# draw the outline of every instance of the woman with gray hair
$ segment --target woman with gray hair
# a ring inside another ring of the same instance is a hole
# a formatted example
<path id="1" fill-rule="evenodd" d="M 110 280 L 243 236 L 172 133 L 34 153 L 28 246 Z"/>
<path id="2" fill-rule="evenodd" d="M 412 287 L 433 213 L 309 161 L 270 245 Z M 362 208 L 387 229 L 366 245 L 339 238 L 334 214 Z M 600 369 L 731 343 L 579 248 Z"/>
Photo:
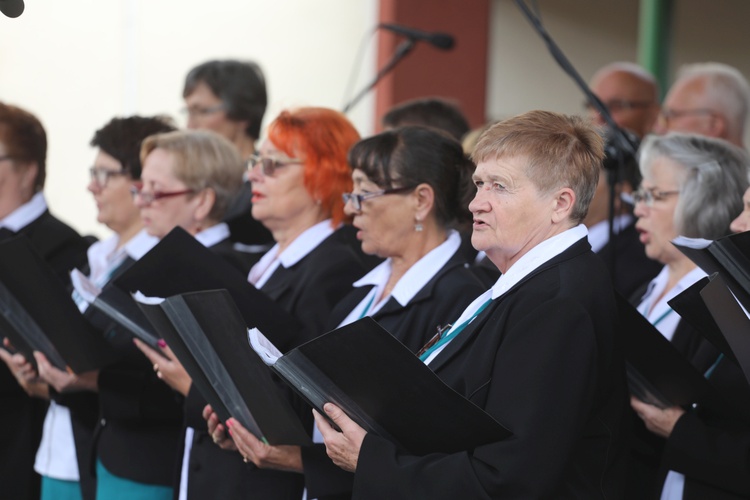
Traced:
<path id="1" fill-rule="evenodd" d="M 713 240 L 729 234 L 731 221 L 743 208 L 742 196 L 748 185 L 748 171 L 750 160 L 746 152 L 724 141 L 700 136 L 672 133 L 665 136 L 650 136 L 641 144 L 640 163 L 643 180 L 640 189 L 634 194 L 636 225 L 648 256 L 664 264 L 663 270 L 649 285 L 637 308 L 688 360 L 717 387 L 734 378 L 731 373 L 735 368 L 731 362 L 722 362 L 722 356 L 670 308 L 668 301 L 706 275 L 670 242 L 679 235 Z M 712 415 L 709 409 L 698 407 L 687 411 L 680 407 L 661 409 L 631 397 L 631 406 L 643 421 L 647 430 L 665 440 L 644 436 L 658 450 L 649 457 L 636 455 L 636 467 L 651 480 L 629 481 L 630 484 L 650 485 L 662 493 L 661 499 L 702 498 L 727 498 L 725 489 L 746 488 L 747 479 L 726 479 L 730 467 L 716 465 L 720 462 L 733 462 L 718 442 L 707 448 L 711 438 L 732 428 L 738 415 Z M 660 455 L 663 470 L 668 472 L 665 478 L 656 475 Z"/>

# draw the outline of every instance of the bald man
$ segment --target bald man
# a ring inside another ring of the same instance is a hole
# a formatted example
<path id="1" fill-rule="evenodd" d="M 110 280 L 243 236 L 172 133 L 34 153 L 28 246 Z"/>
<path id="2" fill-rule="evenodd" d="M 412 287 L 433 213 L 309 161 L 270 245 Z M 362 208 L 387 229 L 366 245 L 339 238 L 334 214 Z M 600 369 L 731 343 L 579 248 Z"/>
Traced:
<path id="1" fill-rule="evenodd" d="M 660 134 L 672 131 L 685 132 L 723 139 L 740 147 L 744 147 L 744 136 L 750 101 L 750 86 L 745 78 L 737 69 L 722 63 L 697 63 L 683 66 L 678 73 L 677 78 L 665 98 L 662 111 L 653 132 Z"/>
<path id="2" fill-rule="evenodd" d="M 659 89 L 655 78 L 641 67 L 633 63 L 625 62 L 616 62 L 607 65 L 598 70 L 591 79 L 591 90 L 608 108 L 616 125 L 629 130 L 641 137 L 651 131 L 659 114 Z M 590 107 L 591 119 L 598 125 L 602 126 L 606 124 L 599 113 Z"/>

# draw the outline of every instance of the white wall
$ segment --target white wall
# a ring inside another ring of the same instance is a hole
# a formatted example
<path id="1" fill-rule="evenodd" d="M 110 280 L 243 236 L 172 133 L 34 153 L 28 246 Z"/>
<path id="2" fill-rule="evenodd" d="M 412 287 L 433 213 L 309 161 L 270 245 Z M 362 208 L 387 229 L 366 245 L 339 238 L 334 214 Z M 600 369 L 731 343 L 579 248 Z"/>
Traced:
<path id="1" fill-rule="evenodd" d="M 359 70 L 356 91 L 373 77 L 375 38 L 370 35 L 377 20 L 377 0 L 214 0 L 208 1 L 182 0 L 26 0 L 26 11 L 15 20 L 0 16 L 0 100 L 21 106 L 37 115 L 46 127 L 49 142 L 48 177 L 45 192 L 52 211 L 84 234 L 108 235 L 108 230 L 95 222 L 95 205 L 85 188 L 95 152 L 88 145 L 94 131 L 114 116 L 137 114 L 170 114 L 183 126 L 181 90 L 185 73 L 196 64 L 212 58 L 235 58 L 255 60 L 263 68 L 270 91 L 266 124 L 283 108 L 294 105 L 314 105 L 342 109 L 346 87 L 361 40 L 366 39 L 369 49 Z M 348 114 L 362 135 L 371 133 L 374 106 L 371 94 Z"/>

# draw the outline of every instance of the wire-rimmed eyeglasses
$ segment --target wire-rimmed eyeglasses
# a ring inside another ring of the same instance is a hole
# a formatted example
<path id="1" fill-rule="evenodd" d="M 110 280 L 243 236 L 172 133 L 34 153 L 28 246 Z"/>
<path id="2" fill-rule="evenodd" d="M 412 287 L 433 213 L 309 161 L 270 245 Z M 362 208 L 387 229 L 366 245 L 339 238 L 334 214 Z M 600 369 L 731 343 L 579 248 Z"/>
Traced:
<path id="1" fill-rule="evenodd" d="M 667 197 L 680 194 L 680 190 L 661 191 L 654 188 L 649 189 L 641 187 L 632 194 L 632 199 L 634 204 L 641 202 L 645 203 L 647 207 L 652 207 L 655 201 L 664 201 Z"/>
<path id="2" fill-rule="evenodd" d="M 102 168 L 94 167 L 89 168 L 90 179 L 95 182 L 100 188 L 105 188 L 110 178 L 115 177 L 127 175 L 129 173 L 126 169 L 114 170 L 110 170 Z"/>
<path id="3" fill-rule="evenodd" d="M 345 204 L 351 201 L 352 203 L 352 207 L 357 211 L 361 211 L 363 201 L 381 196 L 408 192 L 415 189 L 417 186 L 406 186 L 404 187 L 392 188 L 374 192 L 366 193 L 343 193 L 342 197 Z"/>
<path id="4" fill-rule="evenodd" d="M 293 164 L 303 164 L 302 160 L 294 158 L 283 158 L 254 154 L 247 159 L 247 167 L 248 171 L 253 170 L 256 165 L 260 165 L 262 174 L 265 176 L 273 176 L 277 169 Z"/>

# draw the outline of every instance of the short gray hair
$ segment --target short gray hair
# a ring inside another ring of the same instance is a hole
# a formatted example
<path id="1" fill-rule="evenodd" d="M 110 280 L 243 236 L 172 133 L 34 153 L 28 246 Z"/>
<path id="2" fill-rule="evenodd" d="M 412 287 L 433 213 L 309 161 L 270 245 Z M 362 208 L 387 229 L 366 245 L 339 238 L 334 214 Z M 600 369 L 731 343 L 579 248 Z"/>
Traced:
<path id="1" fill-rule="evenodd" d="M 746 151 L 723 140 L 696 135 L 673 132 L 663 136 L 650 135 L 642 142 L 639 152 L 640 169 L 644 177 L 649 176 L 655 160 L 659 158 L 668 158 L 683 169 L 678 178 L 680 197 L 675 210 L 675 227 L 680 235 L 715 240 L 730 233 L 729 224 L 743 209 L 742 197 L 749 184 L 748 173 L 750 166 L 750 158 Z"/>
<path id="2" fill-rule="evenodd" d="M 750 107 L 750 85 L 742 73 L 732 66 L 716 62 L 706 62 L 683 65 L 678 72 L 677 80 L 699 78 L 705 79 L 706 98 L 718 107 L 717 111 L 721 112 L 729 122 L 730 129 L 739 136 L 743 136 Z"/>

